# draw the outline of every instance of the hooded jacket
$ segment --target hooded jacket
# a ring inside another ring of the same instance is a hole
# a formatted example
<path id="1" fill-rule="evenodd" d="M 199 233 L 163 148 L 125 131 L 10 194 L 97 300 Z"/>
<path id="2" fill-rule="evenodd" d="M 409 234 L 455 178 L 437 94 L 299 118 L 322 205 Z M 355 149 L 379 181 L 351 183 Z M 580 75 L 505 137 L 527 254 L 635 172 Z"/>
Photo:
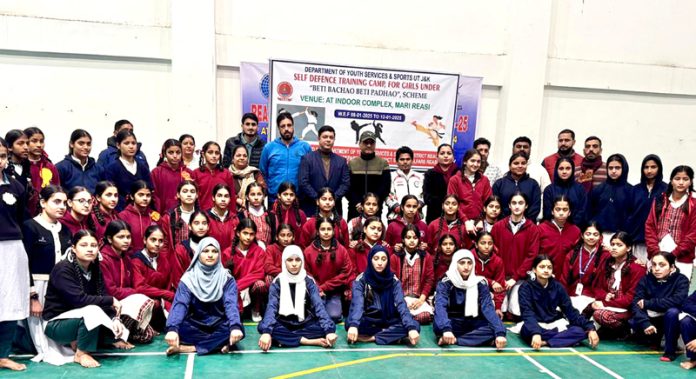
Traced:
<path id="1" fill-rule="evenodd" d="M 663 180 L 663 165 L 661 160 L 657 155 L 651 154 L 645 157 L 642 162 L 640 167 L 641 171 L 641 177 L 640 182 L 633 187 L 634 198 L 633 207 L 633 213 L 629 218 L 626 224 L 626 230 L 631 236 L 635 244 L 645 242 L 645 224 L 648 218 L 653 203 L 656 198 L 660 198 L 666 191 L 669 186 Z M 658 169 L 652 191 L 647 188 L 647 179 L 642 169 L 648 160 L 653 160 L 657 165 Z"/>
<path id="2" fill-rule="evenodd" d="M 114 136 L 107 138 L 107 148 L 101 152 L 98 157 L 97 164 L 101 169 L 105 170 L 110 164 L 118 159 L 119 155 L 116 140 Z M 145 156 L 141 149 L 142 144 L 139 141 L 137 144 L 137 149 L 135 157 L 136 161 L 143 163 L 149 172 L 149 165 Z"/>
<path id="3" fill-rule="evenodd" d="M 493 193 L 501 198 L 501 217 L 510 216 L 509 202 L 513 194 L 517 191 L 524 193 L 527 197 L 529 203 L 525 213 L 525 217 L 532 220 L 536 220 L 541 209 L 541 192 L 539 183 L 527 173 L 518 180 L 513 179 L 512 175 L 509 171 L 502 178 L 495 182 L 492 188 Z"/>
<path id="4" fill-rule="evenodd" d="M 433 168 L 429 169 L 424 175 L 423 184 L 423 199 L 426 206 L 426 222 L 430 223 L 431 222 L 439 217 L 441 213 L 441 207 L 445 197 L 447 194 L 447 189 L 450 178 L 458 173 L 458 167 L 453 163 L 445 172 L 437 163 Z"/>
<path id="5" fill-rule="evenodd" d="M 641 331 L 645 329 L 651 325 L 650 317 L 648 311 L 663 313 L 667 312 L 671 308 L 680 308 L 688 296 L 689 288 L 689 280 L 676 269 L 668 277 L 663 280 L 659 280 L 651 273 L 644 276 L 638 284 L 631 307 L 633 314 L 632 324 L 640 326 Z M 637 304 L 641 300 L 645 301 L 641 309 Z M 656 325 L 658 328 L 662 325 Z"/>
<path id="6" fill-rule="evenodd" d="M 559 196 L 563 195 L 567 197 L 570 202 L 571 212 L 570 220 L 574 225 L 583 226 L 586 217 L 585 213 L 587 205 L 587 194 L 582 185 L 576 182 L 574 177 L 575 165 L 571 159 L 571 175 L 569 179 L 563 181 L 558 174 L 558 168 L 560 160 L 557 160 L 554 170 L 553 183 L 545 188 L 543 192 L 543 220 L 553 220 L 552 213 L 554 200 Z"/>
<path id="7" fill-rule="evenodd" d="M 622 172 L 619 178 L 611 179 L 608 175 L 605 182 L 592 189 L 588 198 L 588 209 L 587 214 L 588 220 L 597 222 L 600 229 L 605 232 L 614 232 L 622 230 L 626 230 L 627 218 L 633 214 L 633 188 L 627 181 L 629 166 L 624 156 L 620 154 L 614 154 L 608 158 L 607 162 L 611 162 L 613 157 L 618 157 L 622 165 Z"/>
<path id="8" fill-rule="evenodd" d="M 475 219 L 481 215 L 484 209 L 484 202 L 493 194 L 492 189 L 487 177 L 477 171 L 474 175 L 474 179 L 473 184 L 468 178 L 464 178 L 464 173 L 457 174 L 451 177 L 448 184 L 447 193 L 456 195 L 459 202 L 458 212 L 459 218 L 463 221 L 471 219 Z"/>
<path id="9" fill-rule="evenodd" d="M 191 180 L 193 172 L 182 164 L 178 169 L 173 169 L 167 162 L 163 162 L 151 171 L 151 179 L 153 186 L 153 200 L 155 205 L 155 209 L 161 214 L 165 213 L 178 205 L 178 201 L 176 197 L 178 185 L 185 180 Z"/>

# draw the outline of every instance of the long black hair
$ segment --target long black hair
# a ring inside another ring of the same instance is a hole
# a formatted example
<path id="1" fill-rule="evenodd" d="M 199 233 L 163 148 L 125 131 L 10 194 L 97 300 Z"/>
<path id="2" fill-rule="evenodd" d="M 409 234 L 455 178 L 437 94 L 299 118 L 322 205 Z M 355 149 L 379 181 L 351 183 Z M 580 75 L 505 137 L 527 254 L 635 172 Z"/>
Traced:
<path id="1" fill-rule="evenodd" d="M 91 278 L 97 281 L 96 289 L 98 297 L 107 295 L 104 291 L 105 285 L 101 270 L 98 256 L 90 265 L 88 269 L 91 274 Z M 82 268 L 80 267 L 74 250 L 69 251 L 70 256 L 68 261 L 71 262 L 72 271 L 80 285 L 83 291 L 86 291 L 86 286 Z M 71 242 L 73 248 L 78 244 L 80 240 L 86 237 L 91 237 L 98 241 L 94 231 L 83 229 L 76 232 L 73 236 Z"/>
<path id="2" fill-rule="evenodd" d="M 336 224 L 335 220 L 329 217 L 321 216 L 316 216 L 315 227 L 316 232 L 313 244 L 314 246 L 319 252 L 316 259 L 316 264 L 321 264 L 323 260 L 323 256 L 322 252 L 325 251 L 321 245 L 320 233 L 319 232 L 321 224 L 325 223 L 329 223 L 333 229 L 333 234 L 328 251 L 330 252 L 330 260 L 333 261 L 336 259 L 337 242 L 336 233 Z"/>
<path id="3" fill-rule="evenodd" d="M 667 189 L 663 196 L 655 198 L 655 211 L 656 221 L 659 221 L 662 215 L 665 205 L 672 194 L 674 190 L 672 183 L 675 176 L 680 173 L 685 173 L 690 179 L 690 186 L 687 192 L 686 196 L 690 196 L 694 191 L 694 171 L 689 165 L 679 165 L 674 168 L 671 173 Z M 689 212 L 689 202 L 688 198 L 681 207 L 681 208 L 687 216 Z"/>

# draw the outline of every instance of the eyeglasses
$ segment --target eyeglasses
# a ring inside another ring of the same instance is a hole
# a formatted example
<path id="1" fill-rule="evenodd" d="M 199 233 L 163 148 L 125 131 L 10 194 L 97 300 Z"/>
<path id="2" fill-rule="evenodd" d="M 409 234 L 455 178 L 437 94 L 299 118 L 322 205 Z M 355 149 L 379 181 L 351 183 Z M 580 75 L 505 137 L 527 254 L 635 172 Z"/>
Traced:
<path id="1" fill-rule="evenodd" d="M 81 205 L 86 205 L 91 204 L 93 203 L 93 199 L 89 198 L 91 199 L 74 199 L 73 202 L 76 202 L 80 204 Z"/>

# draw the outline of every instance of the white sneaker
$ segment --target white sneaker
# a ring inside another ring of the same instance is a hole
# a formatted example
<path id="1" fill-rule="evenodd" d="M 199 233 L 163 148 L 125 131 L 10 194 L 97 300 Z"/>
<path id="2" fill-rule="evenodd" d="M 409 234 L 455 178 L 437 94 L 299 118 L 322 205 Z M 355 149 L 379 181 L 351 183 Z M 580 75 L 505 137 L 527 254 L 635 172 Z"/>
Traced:
<path id="1" fill-rule="evenodd" d="M 261 314 L 257 311 L 252 311 L 252 313 L 251 317 L 253 322 L 259 322 L 263 319 L 262 318 Z"/>

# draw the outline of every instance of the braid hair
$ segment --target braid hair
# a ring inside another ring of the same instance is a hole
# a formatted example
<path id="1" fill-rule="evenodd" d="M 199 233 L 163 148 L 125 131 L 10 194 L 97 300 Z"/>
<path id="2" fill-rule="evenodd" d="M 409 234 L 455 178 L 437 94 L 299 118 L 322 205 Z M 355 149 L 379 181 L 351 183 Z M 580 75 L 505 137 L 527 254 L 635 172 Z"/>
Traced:
<path id="1" fill-rule="evenodd" d="M 321 240 L 319 234 L 320 225 L 324 223 L 330 223 L 333 229 L 334 229 L 334 233 L 332 237 L 330 246 L 328 251 L 330 251 L 330 260 L 334 262 L 336 258 L 337 242 L 335 231 L 336 226 L 334 219 L 327 217 L 321 216 L 317 216 L 315 224 L 315 238 L 313 242 L 314 247 L 319 251 L 316 260 L 316 264 L 321 264 L 323 260 L 323 253 L 324 249 L 321 244 Z"/>

